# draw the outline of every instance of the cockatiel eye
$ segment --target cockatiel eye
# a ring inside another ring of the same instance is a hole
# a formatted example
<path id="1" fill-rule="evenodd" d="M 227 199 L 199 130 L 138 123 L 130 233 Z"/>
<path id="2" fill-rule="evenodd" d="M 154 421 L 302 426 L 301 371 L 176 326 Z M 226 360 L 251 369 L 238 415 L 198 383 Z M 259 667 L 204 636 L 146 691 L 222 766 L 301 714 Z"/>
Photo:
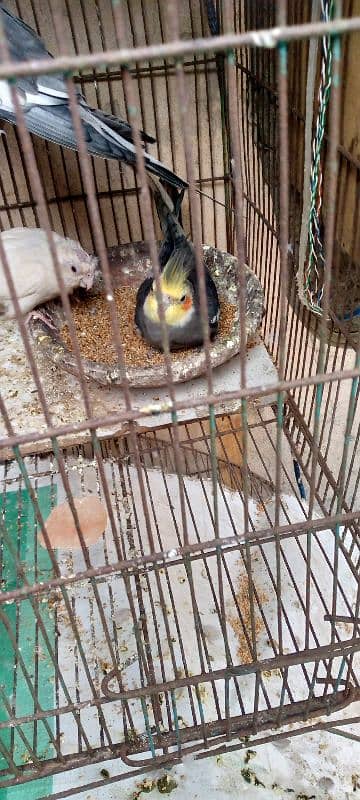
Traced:
<path id="1" fill-rule="evenodd" d="M 183 303 L 185 302 L 187 298 L 186 294 L 185 294 L 180 298 L 180 302 Z"/>
<path id="2" fill-rule="evenodd" d="M 71 267 L 72 272 L 76 273 L 77 272 L 77 268 L 73 265 Z"/>

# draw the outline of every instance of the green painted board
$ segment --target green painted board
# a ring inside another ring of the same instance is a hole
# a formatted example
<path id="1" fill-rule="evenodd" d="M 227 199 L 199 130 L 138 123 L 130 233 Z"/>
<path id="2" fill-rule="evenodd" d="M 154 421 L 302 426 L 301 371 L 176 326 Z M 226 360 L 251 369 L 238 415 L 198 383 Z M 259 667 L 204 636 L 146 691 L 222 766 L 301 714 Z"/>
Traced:
<path id="1" fill-rule="evenodd" d="M 41 632 L 36 627 L 36 618 L 31 600 L 23 600 L 19 603 L 5 606 L 7 620 L 17 642 L 24 664 L 16 663 L 16 655 L 7 627 L 0 619 L 0 720 L 8 719 L 4 696 L 11 705 L 15 701 L 16 717 L 34 713 L 34 705 L 27 679 L 37 686 L 38 701 L 42 710 L 53 709 L 55 700 L 54 667 Z M 23 580 L 17 569 L 13 553 L 14 549 L 26 572 L 27 580 L 31 583 L 48 579 L 53 575 L 48 552 L 38 544 L 35 534 L 35 516 L 31 499 L 27 491 L 7 492 L 5 501 L 0 497 L 0 513 L 4 512 L 4 524 L 0 530 L 0 539 L 2 543 L 2 590 L 10 590 L 24 584 Z M 52 791 L 52 777 L 9 788 L 2 788 L 0 779 L 0 800 L 37 800 Z M 40 721 L 36 723 L 26 723 L 21 726 L 22 731 L 40 759 L 47 759 L 53 755 L 53 747 L 44 723 Z M 26 746 L 16 729 L 0 731 L 0 741 L 12 752 L 15 764 L 24 765 L 30 758 Z M 55 643 L 55 624 L 45 596 L 37 605 L 52 647 Z M 37 489 L 37 496 L 41 512 L 46 520 L 54 500 L 54 487 L 46 486 Z M 8 765 L 6 758 L 0 752 L 0 770 L 6 769 Z M 48 724 L 53 733 L 55 725 L 54 718 L 48 717 Z M 39 656 L 36 663 L 35 650 L 37 646 Z"/>

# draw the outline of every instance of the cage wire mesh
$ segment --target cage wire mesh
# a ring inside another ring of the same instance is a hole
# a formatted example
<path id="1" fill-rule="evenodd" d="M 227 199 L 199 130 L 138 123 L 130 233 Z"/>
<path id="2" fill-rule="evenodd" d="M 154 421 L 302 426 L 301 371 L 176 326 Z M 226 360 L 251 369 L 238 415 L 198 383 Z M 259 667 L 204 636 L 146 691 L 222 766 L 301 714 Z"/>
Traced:
<path id="1" fill-rule="evenodd" d="M 25 118 L 18 104 L 16 128 L 5 125 L 1 142 L 1 229 L 38 226 L 72 237 L 100 258 L 107 294 L 111 296 L 111 259 L 115 248 L 145 239 L 156 271 L 158 229 L 148 190 L 137 127 L 156 135 L 158 158 L 190 182 L 182 208 L 182 222 L 195 243 L 201 275 L 201 243 L 238 255 L 241 340 L 235 385 L 217 384 L 204 337 L 206 392 L 197 397 L 187 385 L 180 399 L 171 377 L 171 357 L 165 353 L 168 400 L 160 402 L 155 390 L 145 404 L 127 382 L 116 314 L 108 298 L 116 354 L 123 371 L 123 390 L 100 390 L 85 379 L 80 350 L 76 350 L 78 381 L 46 362 L 22 318 L 2 325 L 2 415 L 1 573 L 0 789 L 117 757 L 127 766 L 121 777 L 179 761 L 188 752 L 202 756 L 278 736 L 344 724 L 351 716 L 351 703 L 359 697 L 359 337 L 343 321 L 333 298 L 337 286 L 347 312 L 356 309 L 358 280 L 359 158 L 345 122 L 356 86 L 351 64 L 359 39 L 358 3 L 349 1 L 328 23 L 312 18 L 312 3 L 155 2 L 43 2 L 25 0 L 5 4 L 39 33 L 66 78 L 79 152 L 27 135 Z M 310 44 L 332 32 L 331 87 L 323 169 L 325 253 L 321 315 L 315 319 L 300 301 L 296 281 L 303 202 L 307 71 Z M 89 104 L 129 120 L 133 126 L 138 170 L 87 156 L 73 85 L 80 87 Z M 247 350 L 245 323 L 245 261 L 258 277 L 266 295 L 261 339 Z M 51 510 L 67 500 L 76 528 L 77 546 L 51 546 L 45 523 Z M 90 544 L 73 499 L 95 497 L 105 505 L 108 523 L 99 540 Z M 50 65 L 11 66 L 1 39 L 0 79 L 45 73 Z M 258 361 L 250 381 L 251 352 L 259 349 L 272 363 Z M 71 329 L 72 306 L 62 291 L 62 304 Z M 80 790 L 76 785 L 60 795 L 65 797 Z M 85 789 L 99 784 L 84 778 Z"/>

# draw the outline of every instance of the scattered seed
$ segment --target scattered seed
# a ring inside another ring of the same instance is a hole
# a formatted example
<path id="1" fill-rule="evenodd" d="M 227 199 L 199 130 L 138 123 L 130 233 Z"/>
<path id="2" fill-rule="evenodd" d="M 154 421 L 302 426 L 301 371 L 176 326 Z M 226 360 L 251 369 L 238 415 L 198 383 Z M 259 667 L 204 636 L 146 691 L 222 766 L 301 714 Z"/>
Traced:
<path id="1" fill-rule="evenodd" d="M 117 357 L 113 342 L 113 335 L 108 306 L 105 295 L 87 298 L 81 303 L 72 304 L 72 311 L 74 322 L 78 337 L 81 355 L 90 361 L 112 365 L 117 363 Z M 126 366 L 131 367 L 152 366 L 164 363 L 164 355 L 153 348 L 136 334 L 134 322 L 137 287 L 125 286 L 114 289 L 114 303 L 118 318 Z M 235 316 L 236 306 L 222 300 L 218 338 L 227 340 L 231 334 Z M 66 324 L 62 329 L 61 334 L 65 345 L 71 352 L 72 344 L 68 328 Z M 172 360 L 186 359 L 192 350 L 182 350 L 171 354 Z"/>

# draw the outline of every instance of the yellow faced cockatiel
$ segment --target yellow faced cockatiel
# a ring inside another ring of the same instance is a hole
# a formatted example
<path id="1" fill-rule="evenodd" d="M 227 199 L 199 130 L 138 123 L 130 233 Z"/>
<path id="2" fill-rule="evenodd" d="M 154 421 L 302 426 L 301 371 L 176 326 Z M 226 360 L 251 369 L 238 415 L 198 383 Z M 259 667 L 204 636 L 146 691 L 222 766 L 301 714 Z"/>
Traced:
<path id="1" fill-rule="evenodd" d="M 159 183 L 151 181 L 155 184 L 154 196 L 164 238 L 159 252 L 160 280 L 165 317 L 171 350 L 200 346 L 203 342 L 203 332 L 200 311 L 200 300 L 194 248 L 192 243 L 187 237 L 178 220 L 178 216 L 184 191 L 180 192 L 174 205 Z M 159 349 L 163 349 L 161 328 L 155 282 L 150 276 L 141 285 L 137 294 L 135 317 L 135 323 L 141 334 L 151 345 Z M 217 289 L 209 272 L 205 267 L 205 275 L 209 325 L 211 338 L 217 334 L 220 311 Z"/>

